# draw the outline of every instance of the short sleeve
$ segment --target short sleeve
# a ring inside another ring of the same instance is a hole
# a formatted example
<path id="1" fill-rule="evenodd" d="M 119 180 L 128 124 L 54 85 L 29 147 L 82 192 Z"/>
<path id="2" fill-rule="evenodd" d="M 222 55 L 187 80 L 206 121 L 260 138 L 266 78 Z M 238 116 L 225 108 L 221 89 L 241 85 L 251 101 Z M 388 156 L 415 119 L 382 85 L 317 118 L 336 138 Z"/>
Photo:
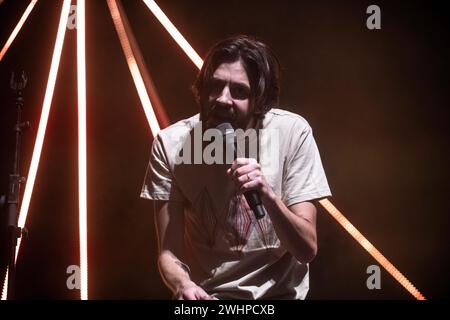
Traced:
<path id="1" fill-rule="evenodd" d="M 157 135 L 152 144 L 152 149 L 149 162 L 145 176 L 143 185 L 140 196 L 142 198 L 153 200 L 175 201 L 182 202 L 184 201 L 184 197 L 178 187 L 170 169 L 167 157 L 162 140 L 160 135 Z"/>
<path id="2" fill-rule="evenodd" d="M 311 127 L 305 120 L 303 124 L 296 123 L 291 130 L 289 149 L 285 162 L 283 171 L 282 192 L 282 198 L 287 207 L 296 203 L 331 196 L 331 192 L 327 180 L 322 163 L 318 148 L 314 139 Z"/>

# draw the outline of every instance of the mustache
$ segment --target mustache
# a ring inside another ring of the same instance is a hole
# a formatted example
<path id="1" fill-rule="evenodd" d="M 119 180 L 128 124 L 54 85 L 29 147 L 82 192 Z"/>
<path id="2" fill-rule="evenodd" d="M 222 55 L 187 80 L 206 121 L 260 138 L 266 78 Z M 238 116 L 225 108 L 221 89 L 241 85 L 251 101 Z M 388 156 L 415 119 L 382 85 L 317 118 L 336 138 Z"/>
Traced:
<path id="1" fill-rule="evenodd" d="M 223 105 L 219 103 L 214 103 L 211 107 L 207 115 L 207 119 L 212 117 L 224 119 L 224 120 L 235 121 L 237 116 L 235 111 L 233 107 Z"/>

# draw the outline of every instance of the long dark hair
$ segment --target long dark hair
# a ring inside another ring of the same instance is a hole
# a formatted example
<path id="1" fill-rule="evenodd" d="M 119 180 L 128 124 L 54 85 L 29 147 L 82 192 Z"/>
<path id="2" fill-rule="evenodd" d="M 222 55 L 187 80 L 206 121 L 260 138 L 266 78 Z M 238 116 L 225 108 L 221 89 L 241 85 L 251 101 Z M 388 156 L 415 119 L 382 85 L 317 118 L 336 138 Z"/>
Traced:
<path id="1" fill-rule="evenodd" d="M 195 97 L 201 109 L 201 118 L 209 95 L 209 89 L 213 74 L 218 67 L 223 63 L 232 63 L 241 60 L 249 78 L 251 89 L 250 99 L 254 106 L 254 116 L 261 117 L 273 107 L 278 104 L 279 92 L 280 91 L 279 82 L 280 67 L 279 62 L 272 50 L 265 44 L 252 37 L 243 35 L 239 35 L 221 41 L 214 45 L 209 51 L 205 59 L 201 69 L 192 88 Z"/>

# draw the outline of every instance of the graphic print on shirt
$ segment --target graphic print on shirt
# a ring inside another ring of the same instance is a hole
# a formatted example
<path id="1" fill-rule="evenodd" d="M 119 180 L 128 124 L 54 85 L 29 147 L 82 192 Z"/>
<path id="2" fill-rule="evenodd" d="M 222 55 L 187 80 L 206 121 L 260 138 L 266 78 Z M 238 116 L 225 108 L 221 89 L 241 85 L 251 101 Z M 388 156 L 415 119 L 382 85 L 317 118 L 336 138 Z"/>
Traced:
<path id="1" fill-rule="evenodd" d="M 247 202 L 244 195 L 233 194 L 230 199 L 229 204 L 225 206 L 222 212 L 218 215 L 210 194 L 206 186 L 199 194 L 194 203 L 195 210 L 198 214 L 197 223 L 201 231 L 201 235 L 208 246 L 212 249 L 216 244 L 216 237 L 218 236 L 219 228 L 222 229 L 223 239 L 228 243 L 230 250 L 240 252 L 245 250 L 249 243 L 249 248 L 258 247 L 273 247 L 277 245 L 278 239 L 268 216 L 268 215 L 261 219 L 257 220 Z"/>
<path id="2" fill-rule="evenodd" d="M 256 219 L 252 210 L 249 206 L 243 194 L 239 195 L 235 194 L 231 199 L 225 218 L 225 234 L 226 238 L 230 244 L 231 250 L 238 251 L 243 251 L 251 238 L 254 241 L 262 242 L 262 245 L 266 247 L 271 247 L 275 245 L 278 240 L 271 224 L 270 219 L 267 215 L 263 218 L 258 220 Z M 254 231 L 258 234 L 253 235 Z"/>
<path id="3" fill-rule="evenodd" d="M 208 191 L 205 187 L 200 193 L 194 203 L 194 208 L 199 214 L 199 221 L 202 229 L 206 238 L 206 242 L 208 246 L 212 248 L 214 246 L 218 222 L 215 209 L 210 195 Z"/>

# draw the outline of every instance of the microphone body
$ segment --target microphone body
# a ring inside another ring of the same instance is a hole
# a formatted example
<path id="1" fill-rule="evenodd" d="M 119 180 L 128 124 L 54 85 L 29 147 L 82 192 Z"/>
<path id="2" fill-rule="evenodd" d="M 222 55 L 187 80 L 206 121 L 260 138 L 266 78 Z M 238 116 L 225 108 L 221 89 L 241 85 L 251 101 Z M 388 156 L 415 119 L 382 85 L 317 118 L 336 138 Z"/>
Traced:
<path id="1" fill-rule="evenodd" d="M 264 217 L 266 213 L 264 206 L 262 204 L 259 193 L 255 190 L 251 190 L 249 191 L 244 192 L 244 195 L 250 207 L 254 213 L 256 219 L 260 219 Z"/>
<path id="2" fill-rule="evenodd" d="M 230 123 L 225 122 L 221 124 L 216 127 L 222 134 L 224 138 L 226 146 L 226 150 L 230 150 L 233 151 L 233 156 L 235 160 L 238 157 L 242 157 L 242 156 L 238 148 L 236 136 L 233 128 Z M 266 213 L 266 211 L 263 205 L 258 191 L 254 190 L 243 192 L 246 199 L 256 218 L 256 219 L 260 219 L 264 217 Z"/>

